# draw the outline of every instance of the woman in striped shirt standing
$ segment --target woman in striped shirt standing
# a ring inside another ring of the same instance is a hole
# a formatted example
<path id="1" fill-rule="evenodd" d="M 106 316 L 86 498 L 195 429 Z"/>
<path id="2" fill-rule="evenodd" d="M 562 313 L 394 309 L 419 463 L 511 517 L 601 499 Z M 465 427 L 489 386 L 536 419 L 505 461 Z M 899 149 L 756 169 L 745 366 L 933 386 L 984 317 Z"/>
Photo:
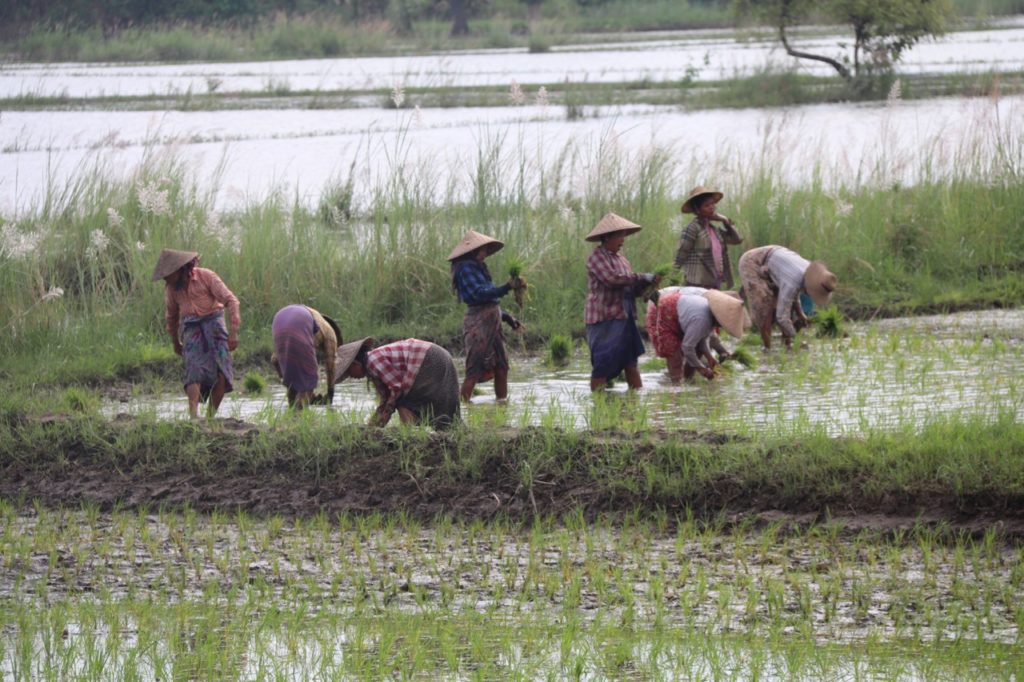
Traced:
<path id="1" fill-rule="evenodd" d="M 588 291 L 584 314 L 592 367 L 590 386 L 592 391 L 603 389 L 611 379 L 624 371 L 629 388 L 635 390 L 643 387 L 637 363 L 638 357 L 646 351 L 637 326 L 635 299 L 646 286 L 660 282 L 660 276 L 648 273 L 635 273 L 627 259 L 620 252 L 626 237 L 641 230 L 640 226 L 613 213 L 608 213 L 586 237 L 586 241 L 601 242 L 587 259 Z"/>

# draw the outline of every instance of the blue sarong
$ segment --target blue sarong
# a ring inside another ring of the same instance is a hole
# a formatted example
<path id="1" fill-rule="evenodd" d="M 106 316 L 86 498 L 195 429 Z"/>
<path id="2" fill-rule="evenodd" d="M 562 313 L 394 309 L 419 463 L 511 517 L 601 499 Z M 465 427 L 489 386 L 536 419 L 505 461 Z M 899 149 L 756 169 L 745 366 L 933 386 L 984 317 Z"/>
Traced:
<path id="1" fill-rule="evenodd" d="M 619 375 L 627 366 L 636 364 L 639 356 L 646 351 L 635 320 L 632 316 L 624 320 L 613 320 L 587 325 L 587 339 L 590 350 L 592 368 L 591 379 L 612 379 Z"/>
<path id="2" fill-rule="evenodd" d="M 185 363 L 185 374 L 184 385 L 199 384 L 202 401 L 206 402 L 221 373 L 225 378 L 225 393 L 233 391 L 233 369 L 231 357 L 228 347 L 228 335 L 222 310 L 203 317 L 187 316 L 183 317 L 180 323 L 180 333 Z"/>

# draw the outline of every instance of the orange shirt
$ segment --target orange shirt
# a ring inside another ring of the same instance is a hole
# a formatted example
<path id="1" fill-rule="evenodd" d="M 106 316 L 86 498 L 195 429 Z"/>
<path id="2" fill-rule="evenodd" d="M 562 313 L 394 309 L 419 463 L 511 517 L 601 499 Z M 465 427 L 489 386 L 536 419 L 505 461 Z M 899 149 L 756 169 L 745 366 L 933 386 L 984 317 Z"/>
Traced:
<path id="1" fill-rule="evenodd" d="M 178 291 L 171 285 L 165 285 L 165 300 L 167 329 L 173 335 L 177 335 L 181 316 L 195 316 L 202 317 L 226 308 L 230 323 L 229 328 L 233 334 L 237 334 L 240 326 L 240 304 L 238 299 L 227 287 L 215 272 L 206 268 L 195 267 L 187 286 Z"/>

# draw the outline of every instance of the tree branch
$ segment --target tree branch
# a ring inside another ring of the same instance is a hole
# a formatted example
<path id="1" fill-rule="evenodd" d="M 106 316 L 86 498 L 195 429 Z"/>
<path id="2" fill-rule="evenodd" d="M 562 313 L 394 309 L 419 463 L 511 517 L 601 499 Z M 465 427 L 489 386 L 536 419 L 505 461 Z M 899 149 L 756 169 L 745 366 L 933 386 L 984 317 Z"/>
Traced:
<path id="1" fill-rule="evenodd" d="M 852 80 L 850 72 L 843 64 L 836 60 L 826 56 L 814 54 L 797 50 L 791 47 L 785 32 L 785 20 L 779 22 L 778 28 L 781 43 L 788 54 L 793 57 L 818 61 L 831 65 L 846 81 Z"/>

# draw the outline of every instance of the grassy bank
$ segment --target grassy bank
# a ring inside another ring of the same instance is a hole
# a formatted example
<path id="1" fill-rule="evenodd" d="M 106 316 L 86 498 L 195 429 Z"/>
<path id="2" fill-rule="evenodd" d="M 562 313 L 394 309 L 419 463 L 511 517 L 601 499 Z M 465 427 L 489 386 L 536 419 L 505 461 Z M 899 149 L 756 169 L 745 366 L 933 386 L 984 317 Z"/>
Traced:
<path id="1" fill-rule="evenodd" d="M 535 92 L 544 86 L 549 110 L 570 120 L 585 118 L 595 107 L 625 105 L 677 106 L 689 110 L 779 107 L 842 102 L 884 101 L 897 90 L 902 101 L 942 97 L 966 98 L 1011 96 L 1024 92 L 1024 72 L 955 73 L 947 74 L 907 74 L 876 79 L 871 88 L 854 88 L 834 78 L 802 75 L 794 71 L 767 68 L 755 75 L 719 80 L 699 80 L 688 76 L 676 81 L 600 83 L 534 83 L 529 88 Z M 75 97 L 59 94 L 26 93 L 0 99 L 0 108 L 6 111 L 208 111 L 300 109 L 334 111 L 365 108 L 367 102 L 378 101 L 383 109 L 394 109 L 392 89 L 310 90 L 291 88 L 284 79 L 267 83 L 263 90 L 232 92 L 208 91 L 163 95 Z M 433 109 L 511 106 L 508 85 L 459 87 L 403 87 L 405 109 Z M 9 147 L 17 151 L 17 142 Z"/>
<path id="2" fill-rule="evenodd" d="M 911 159 L 880 153 L 850 181 L 848 171 L 790 154 L 792 130 L 768 130 L 758 151 L 725 152 L 717 159 L 687 159 L 685 151 L 661 148 L 621 149 L 610 136 L 587 150 L 569 142 L 560 154 L 533 155 L 505 132 L 481 140 L 477 158 L 443 188 L 429 168 L 405 161 L 410 149 L 403 133 L 366 144 L 391 159 L 391 165 L 373 173 L 356 163 L 311 206 L 276 193 L 225 212 L 214 207 L 215 186 L 199 186 L 177 158 L 156 153 L 126 181 L 108 181 L 101 157 L 18 218 L 1 217 L 0 236 L 0 375 L 17 384 L 145 378 L 147 371 L 175 363 L 163 325 L 162 286 L 148 280 L 162 246 L 198 249 L 204 265 L 217 271 L 242 300 L 243 327 L 239 363 L 269 355 L 269 320 L 282 305 L 302 301 L 336 317 L 346 338 L 419 336 L 458 349 L 463 311 L 451 291 L 446 256 L 469 227 L 505 240 L 507 247 L 489 261 L 496 281 L 503 281 L 508 257 L 525 258 L 531 295 L 520 315 L 529 326 L 528 343 L 541 346 L 552 334 L 581 335 L 586 258 L 592 245 L 581 239 L 605 212 L 614 211 L 647 226 L 624 250 L 638 271 L 650 271 L 671 259 L 683 223 L 677 207 L 685 188 L 714 177 L 729 179 L 722 210 L 736 220 L 749 246 L 783 243 L 810 258 L 823 258 L 840 277 L 836 302 L 848 316 L 858 318 L 1021 304 L 1023 297 L 1024 237 L 1017 220 L 1024 211 L 1024 143 L 982 111 L 973 132 L 951 147 L 941 138 Z M 782 167 L 809 163 L 819 179 L 799 188 L 783 184 Z M 933 170 L 932 157 L 956 158 L 953 174 Z M 908 174 L 918 178 L 915 185 L 901 183 Z"/>
<path id="3" fill-rule="evenodd" d="M 295 420 L 286 414 L 261 427 L 229 423 L 207 426 L 142 418 L 109 422 L 97 416 L 34 417 L 9 398 L 0 430 L 0 464 L 4 497 L 39 497 L 54 502 L 80 499 L 105 506 L 170 504 L 212 509 L 248 508 L 265 513 L 284 511 L 307 514 L 374 510 L 429 518 L 441 514 L 472 518 L 497 514 L 524 517 L 581 513 L 588 517 L 628 512 L 715 515 L 724 511 L 867 512 L 914 515 L 927 511 L 945 518 L 991 513 L 1014 517 L 1024 500 L 1024 428 L 1009 411 L 991 420 L 936 419 L 927 424 L 853 438 L 831 438 L 813 427 L 751 438 L 682 431 L 625 433 L 612 431 L 621 421 L 611 410 L 588 430 L 467 428 L 451 434 L 430 434 L 417 429 L 366 430 L 341 412 Z"/>

